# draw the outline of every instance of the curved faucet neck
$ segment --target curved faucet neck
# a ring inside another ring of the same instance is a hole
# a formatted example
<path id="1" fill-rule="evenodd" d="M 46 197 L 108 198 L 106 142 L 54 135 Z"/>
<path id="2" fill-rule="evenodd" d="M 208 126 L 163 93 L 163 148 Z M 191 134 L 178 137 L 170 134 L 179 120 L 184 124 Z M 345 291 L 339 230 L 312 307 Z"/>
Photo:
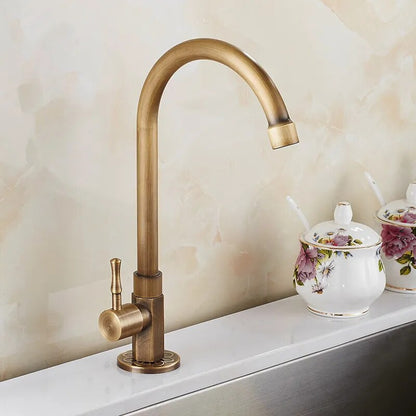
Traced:
<path id="1" fill-rule="evenodd" d="M 285 105 L 279 92 L 268 74 L 253 60 L 236 47 L 223 41 L 212 39 L 194 39 L 177 45 L 164 54 L 156 63 L 151 70 L 144 84 L 138 105 L 137 124 L 137 184 L 138 188 L 137 197 L 137 203 L 138 275 L 145 277 L 156 277 L 158 273 L 158 156 L 157 122 L 159 106 L 164 89 L 172 75 L 182 66 L 191 61 L 203 59 L 217 61 L 229 67 L 241 76 L 252 88 L 264 110 L 269 126 L 269 134 L 273 147 L 297 143 L 296 129 L 290 119 Z M 153 285 L 158 288 L 153 290 L 146 288 L 150 285 L 135 282 L 140 280 L 135 278 L 134 294 L 142 296 L 159 296 L 161 292 L 161 285 Z M 278 144 L 273 144 L 274 136 Z"/>
<path id="2" fill-rule="evenodd" d="M 149 73 L 142 90 L 139 102 L 137 124 L 142 127 L 149 127 L 157 121 L 159 106 L 164 89 L 169 80 L 178 69 L 187 63 L 197 60 L 211 60 L 224 64 L 240 75 L 250 86 L 260 101 L 270 126 L 279 123 L 290 121 L 288 113 L 280 94 L 272 80 L 264 70 L 252 59 L 239 49 L 232 45 L 223 41 L 214 39 L 194 39 L 182 43 L 167 51 L 155 64 Z"/>

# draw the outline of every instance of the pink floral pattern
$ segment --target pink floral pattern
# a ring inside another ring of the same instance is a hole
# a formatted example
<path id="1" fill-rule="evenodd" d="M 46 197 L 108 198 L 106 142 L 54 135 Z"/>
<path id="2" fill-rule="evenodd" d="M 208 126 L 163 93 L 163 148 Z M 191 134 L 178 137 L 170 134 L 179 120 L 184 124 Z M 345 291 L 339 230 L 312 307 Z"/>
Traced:
<path id="1" fill-rule="evenodd" d="M 324 290 L 328 285 L 328 280 L 331 276 L 335 267 L 334 262 L 331 258 L 333 254 L 337 256 L 345 255 L 344 256 L 346 260 L 353 255 L 348 251 L 333 251 L 329 249 L 317 248 L 309 245 L 305 243 L 301 243 L 300 252 L 296 261 L 294 273 L 294 285 L 304 286 L 306 281 L 313 281 L 311 288 L 313 293 L 322 294 Z"/>
<path id="2" fill-rule="evenodd" d="M 406 223 L 412 224 L 416 223 L 416 213 L 407 211 L 403 216 L 402 215 L 401 222 Z"/>
<path id="3" fill-rule="evenodd" d="M 404 254 L 409 251 L 413 251 L 416 246 L 416 236 L 413 231 L 413 228 L 396 226 L 384 224 L 382 226 L 381 238 L 382 236 L 382 247 L 384 254 L 388 257 L 400 258 Z"/>
<path id="4" fill-rule="evenodd" d="M 382 249 L 387 258 L 392 258 L 398 263 L 402 265 L 400 271 L 400 275 L 409 275 L 413 269 L 416 269 L 416 227 L 403 227 L 392 225 L 383 224 L 381 233 L 382 241 Z M 401 209 L 393 214 L 386 210 L 384 216 L 389 220 L 415 225 L 416 219 L 416 214 L 414 206 L 407 209 Z"/>
<path id="5" fill-rule="evenodd" d="M 315 233 L 313 237 L 314 241 L 320 244 L 322 244 L 337 247 L 342 247 L 362 245 L 362 241 L 358 239 L 354 239 L 351 235 L 346 234 L 346 229 L 340 228 L 334 232 L 328 232 L 322 236 Z"/>
<path id="6" fill-rule="evenodd" d="M 315 247 L 301 241 L 300 251 L 296 261 L 294 272 L 294 285 L 304 286 L 307 281 L 310 281 L 310 286 L 313 294 L 322 294 L 328 286 L 335 268 L 335 263 L 334 258 L 343 256 L 347 260 L 353 257 L 350 251 L 344 250 L 334 250 Z M 376 253 L 379 271 L 382 272 L 384 268 L 380 255 L 380 246 Z"/>
<path id="7" fill-rule="evenodd" d="M 295 267 L 297 271 L 297 280 L 303 283 L 307 280 L 311 280 L 315 278 L 316 274 L 316 266 L 318 255 L 318 249 L 314 247 L 310 247 L 302 244 L 300 252 L 296 261 Z"/>
<path id="8" fill-rule="evenodd" d="M 330 240 L 330 244 L 336 246 L 347 246 L 350 239 L 351 236 L 347 235 L 337 234 Z"/>
<path id="9" fill-rule="evenodd" d="M 416 224 L 416 207 L 412 206 L 408 206 L 408 207 L 395 210 L 391 210 L 387 209 L 384 211 L 383 216 L 386 219 L 391 221 L 404 223 L 409 224 Z"/>

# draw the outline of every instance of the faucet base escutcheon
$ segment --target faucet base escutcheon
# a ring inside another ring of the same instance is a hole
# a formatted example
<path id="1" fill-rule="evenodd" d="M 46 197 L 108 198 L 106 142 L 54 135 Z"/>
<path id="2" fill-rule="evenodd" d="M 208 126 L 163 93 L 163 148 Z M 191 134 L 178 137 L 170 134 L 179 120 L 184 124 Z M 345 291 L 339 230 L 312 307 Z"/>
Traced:
<path id="1" fill-rule="evenodd" d="M 112 272 L 111 288 L 112 298 L 112 308 L 104 311 L 100 314 L 99 321 L 100 331 L 104 337 L 111 341 L 117 341 L 132 336 L 132 350 L 119 354 L 117 362 L 119 367 L 129 372 L 155 374 L 168 372 L 177 369 L 180 365 L 180 359 L 179 355 L 171 351 L 164 350 L 164 327 L 163 294 L 159 293 L 161 289 L 162 272 L 149 277 L 134 274 L 135 288 L 146 297 L 137 296 L 132 292 L 132 302 L 123 304 L 120 272 L 121 268 L 121 259 L 114 258 L 110 261 Z"/>
<path id="2" fill-rule="evenodd" d="M 164 350 L 164 356 L 160 361 L 152 363 L 142 362 L 135 362 L 133 359 L 133 353 L 131 349 L 119 355 L 117 361 L 118 366 L 124 370 L 136 373 L 141 373 L 152 374 L 163 373 L 171 371 L 177 369 L 180 365 L 180 359 L 179 355 L 172 351 Z"/>

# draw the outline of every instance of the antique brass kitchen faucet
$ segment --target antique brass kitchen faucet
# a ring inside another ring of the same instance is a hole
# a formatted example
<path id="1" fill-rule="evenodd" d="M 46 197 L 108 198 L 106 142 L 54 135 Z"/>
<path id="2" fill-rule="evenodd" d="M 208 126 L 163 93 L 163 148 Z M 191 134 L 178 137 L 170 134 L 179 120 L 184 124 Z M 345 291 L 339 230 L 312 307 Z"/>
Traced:
<path id="1" fill-rule="evenodd" d="M 298 142 L 297 132 L 279 92 L 270 77 L 255 61 L 231 44 L 215 39 L 194 39 L 182 43 L 172 48 L 161 57 L 152 68 L 143 86 L 138 105 L 137 124 L 137 238 L 138 260 L 137 270 L 134 274 L 134 286 L 131 303 L 122 304 L 121 299 L 120 268 L 120 259 L 111 259 L 112 275 L 112 308 L 102 312 L 99 318 L 100 332 L 109 340 L 114 341 L 132 336 L 132 350 L 118 356 L 118 366 L 128 371 L 146 373 L 160 373 L 170 371 L 180 367 L 180 358 L 176 353 L 164 350 L 164 318 L 162 284 L 162 274 L 158 269 L 158 136 L 157 132 L 158 112 L 162 94 L 167 83 L 173 74 L 186 63 L 196 60 L 213 60 L 228 66 L 241 76 L 250 86 L 256 95 L 262 106 L 268 121 L 268 133 L 273 149 L 293 144 Z"/>

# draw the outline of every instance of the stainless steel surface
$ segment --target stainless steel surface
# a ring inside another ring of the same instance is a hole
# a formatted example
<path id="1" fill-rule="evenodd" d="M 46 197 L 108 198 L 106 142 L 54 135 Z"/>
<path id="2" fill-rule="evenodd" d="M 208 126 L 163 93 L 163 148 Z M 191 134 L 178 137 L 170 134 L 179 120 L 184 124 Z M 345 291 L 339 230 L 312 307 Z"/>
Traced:
<path id="1" fill-rule="evenodd" d="M 416 400 L 414 396 L 416 389 L 416 322 L 401 326 L 297 360 L 180 397 L 128 414 L 130 416 L 209 416 L 213 415 L 242 416 L 347 415 L 375 415 L 416 415 Z"/>

